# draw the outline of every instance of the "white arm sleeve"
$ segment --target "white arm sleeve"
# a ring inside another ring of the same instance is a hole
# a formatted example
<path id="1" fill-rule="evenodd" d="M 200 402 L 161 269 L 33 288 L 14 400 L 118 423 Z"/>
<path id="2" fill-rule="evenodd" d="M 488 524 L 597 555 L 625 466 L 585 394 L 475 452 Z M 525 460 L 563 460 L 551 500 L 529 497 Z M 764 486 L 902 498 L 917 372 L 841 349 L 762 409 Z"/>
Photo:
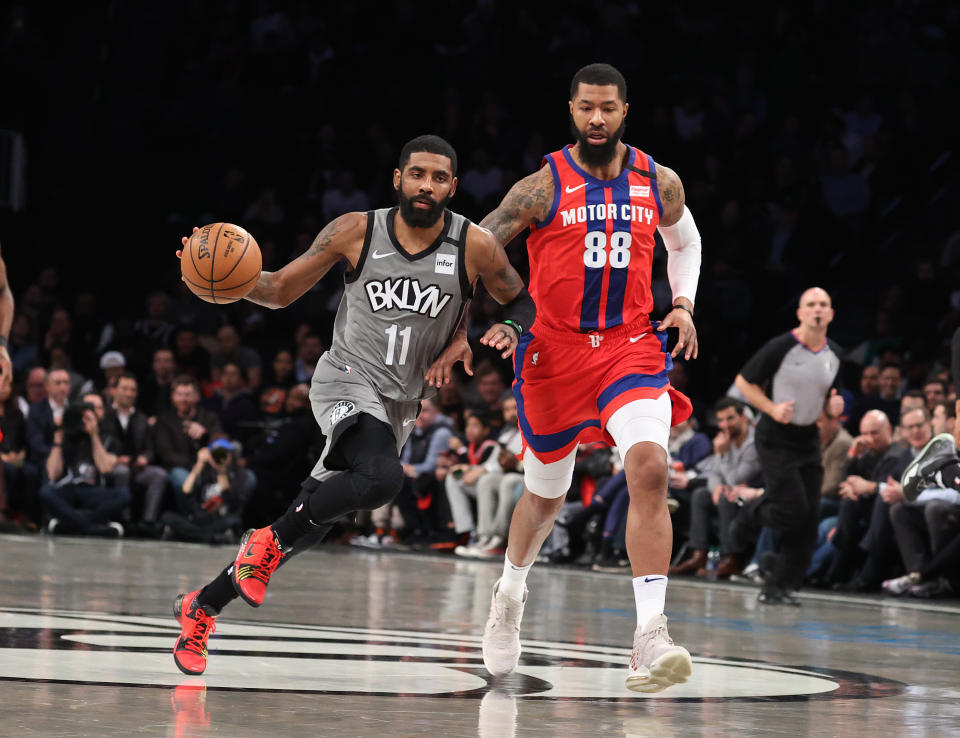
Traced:
<path id="1" fill-rule="evenodd" d="M 678 297 L 685 297 L 695 302 L 701 263 L 701 238 L 691 213 L 684 205 L 684 211 L 677 223 L 671 226 L 658 226 L 658 230 L 663 240 L 668 253 L 667 273 L 674 301 Z"/>

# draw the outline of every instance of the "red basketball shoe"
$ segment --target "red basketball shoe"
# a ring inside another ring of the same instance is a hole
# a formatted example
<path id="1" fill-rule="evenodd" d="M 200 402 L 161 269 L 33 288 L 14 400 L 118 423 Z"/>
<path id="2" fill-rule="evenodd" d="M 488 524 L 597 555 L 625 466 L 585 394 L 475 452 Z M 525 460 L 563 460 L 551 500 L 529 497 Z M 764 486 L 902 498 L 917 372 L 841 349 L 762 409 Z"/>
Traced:
<path id="1" fill-rule="evenodd" d="M 282 559 L 283 553 L 278 539 L 270 526 L 264 528 L 247 530 L 243 535 L 231 575 L 234 587 L 239 596 L 252 606 L 257 607 L 263 603 L 270 578 Z"/>
<path id="2" fill-rule="evenodd" d="M 173 612 L 182 629 L 173 652 L 176 665 L 184 674 L 193 675 L 202 674 L 206 668 L 208 656 L 207 644 L 209 637 L 216 629 L 215 620 L 216 613 L 208 614 L 203 607 L 197 606 L 196 599 L 200 589 L 189 593 L 178 595 L 173 606 Z"/>

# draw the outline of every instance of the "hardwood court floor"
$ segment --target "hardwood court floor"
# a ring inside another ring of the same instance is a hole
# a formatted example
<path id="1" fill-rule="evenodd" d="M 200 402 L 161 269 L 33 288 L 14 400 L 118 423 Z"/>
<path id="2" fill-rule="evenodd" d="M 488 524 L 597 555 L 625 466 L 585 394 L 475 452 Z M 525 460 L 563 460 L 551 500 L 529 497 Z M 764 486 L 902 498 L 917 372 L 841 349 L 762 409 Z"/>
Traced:
<path id="1" fill-rule="evenodd" d="M 413 554 L 372 552 L 331 545 L 306 553 L 277 572 L 263 607 L 254 610 L 237 599 L 219 619 L 206 674 L 187 678 L 177 670 L 170 654 L 178 629 L 169 609 L 176 594 L 202 585 L 233 556 L 234 548 L 155 542 L 0 535 L 0 734 L 24 736 L 404 736 L 510 738 L 530 736 L 884 736 L 949 735 L 960 727 L 960 609 L 955 604 L 895 602 L 875 598 L 804 595 L 802 608 L 766 608 L 756 604 L 754 588 L 674 581 L 667 596 L 671 635 L 695 655 L 692 680 L 653 696 L 627 692 L 622 683 L 635 621 L 630 577 L 535 565 L 523 628 L 524 654 L 517 674 L 491 685 L 480 658 L 479 638 L 501 564 Z"/>

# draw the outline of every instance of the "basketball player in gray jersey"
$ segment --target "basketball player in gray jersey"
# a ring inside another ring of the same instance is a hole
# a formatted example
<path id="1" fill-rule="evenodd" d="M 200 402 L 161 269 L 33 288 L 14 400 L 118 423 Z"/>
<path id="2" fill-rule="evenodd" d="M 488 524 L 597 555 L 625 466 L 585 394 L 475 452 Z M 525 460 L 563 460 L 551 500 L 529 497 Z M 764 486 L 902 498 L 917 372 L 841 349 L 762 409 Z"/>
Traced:
<path id="1" fill-rule="evenodd" d="M 173 611 L 183 629 L 173 652 L 177 667 L 186 674 L 201 674 L 207 666 L 207 641 L 221 609 L 238 595 L 254 607 L 262 604 L 271 575 L 284 559 L 319 542 L 337 519 L 359 510 L 372 510 L 394 500 L 404 481 L 398 454 L 413 429 L 421 400 L 434 392 L 428 377 L 442 381 L 443 373 L 432 365 L 442 355 L 466 356 L 465 333 L 458 327 L 477 278 L 482 279 L 487 291 L 505 307 L 506 319 L 487 330 L 480 343 L 502 350 L 504 359 L 513 353 L 523 329 L 532 325 L 535 313 L 532 299 L 492 234 L 445 208 L 456 189 L 457 158 L 452 146 L 437 136 L 421 136 L 404 145 L 394 177 L 399 207 L 340 216 L 324 228 L 306 253 L 276 272 L 264 272 L 247 299 L 270 308 L 284 307 L 303 295 L 340 259 L 348 261 L 344 294 L 336 316 L 332 346 L 316 365 L 310 395 L 313 411 L 326 439 L 323 453 L 288 511 L 270 526 L 245 532 L 236 559 L 204 588 L 177 597 Z"/>

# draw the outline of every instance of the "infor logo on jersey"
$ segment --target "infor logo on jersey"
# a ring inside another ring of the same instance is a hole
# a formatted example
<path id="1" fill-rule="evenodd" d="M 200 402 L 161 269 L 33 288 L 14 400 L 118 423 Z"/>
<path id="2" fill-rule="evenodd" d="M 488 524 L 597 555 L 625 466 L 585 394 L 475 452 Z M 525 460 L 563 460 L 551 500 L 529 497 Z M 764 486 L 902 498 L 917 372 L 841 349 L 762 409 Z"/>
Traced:
<path id="1" fill-rule="evenodd" d="M 454 255 L 446 254 L 438 254 L 436 257 L 435 273 L 442 274 L 453 275 L 455 270 L 456 263 L 456 259 Z"/>

